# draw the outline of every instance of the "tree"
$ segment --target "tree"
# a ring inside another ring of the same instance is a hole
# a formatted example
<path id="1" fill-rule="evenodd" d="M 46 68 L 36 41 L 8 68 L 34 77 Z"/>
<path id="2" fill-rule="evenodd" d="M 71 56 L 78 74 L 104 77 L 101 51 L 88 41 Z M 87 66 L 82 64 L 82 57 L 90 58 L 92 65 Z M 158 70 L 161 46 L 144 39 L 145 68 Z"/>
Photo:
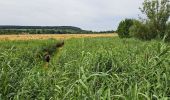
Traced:
<path id="1" fill-rule="evenodd" d="M 143 4 L 143 6 L 144 7 L 140 8 L 143 14 L 145 14 L 147 18 L 146 20 L 148 24 L 149 23 L 153 28 L 153 30 L 152 31 L 157 34 L 158 37 L 163 38 L 164 34 L 165 36 L 166 24 L 170 16 L 170 5 L 169 0 L 145 0 Z"/>
<path id="2" fill-rule="evenodd" d="M 133 19 L 126 19 L 122 21 L 121 21 L 118 27 L 117 32 L 119 36 L 119 37 L 123 38 L 127 38 L 130 37 L 129 33 L 129 29 L 133 24 Z"/>

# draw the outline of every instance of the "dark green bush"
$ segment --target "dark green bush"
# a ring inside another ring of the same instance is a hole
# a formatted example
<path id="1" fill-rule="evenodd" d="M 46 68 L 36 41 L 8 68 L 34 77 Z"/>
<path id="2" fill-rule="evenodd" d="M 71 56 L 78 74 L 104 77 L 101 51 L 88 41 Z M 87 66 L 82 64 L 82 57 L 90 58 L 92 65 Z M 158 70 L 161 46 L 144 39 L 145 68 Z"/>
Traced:
<path id="1" fill-rule="evenodd" d="M 121 21 L 118 27 L 117 32 L 119 36 L 119 37 L 123 38 L 127 38 L 130 37 L 129 33 L 129 29 L 133 24 L 133 19 L 126 19 L 122 21 Z"/>
<path id="2" fill-rule="evenodd" d="M 167 25 L 166 30 L 166 37 L 167 35 L 166 40 L 169 41 L 170 41 L 170 21 Z"/>
<path id="3" fill-rule="evenodd" d="M 153 28 L 155 27 L 151 26 L 153 25 L 147 22 L 143 23 L 139 21 L 135 20 L 133 22 L 133 26 L 129 29 L 129 33 L 131 37 L 135 37 L 143 40 L 152 40 L 150 39 L 156 38 L 157 34 L 153 31 L 154 29 Z"/>

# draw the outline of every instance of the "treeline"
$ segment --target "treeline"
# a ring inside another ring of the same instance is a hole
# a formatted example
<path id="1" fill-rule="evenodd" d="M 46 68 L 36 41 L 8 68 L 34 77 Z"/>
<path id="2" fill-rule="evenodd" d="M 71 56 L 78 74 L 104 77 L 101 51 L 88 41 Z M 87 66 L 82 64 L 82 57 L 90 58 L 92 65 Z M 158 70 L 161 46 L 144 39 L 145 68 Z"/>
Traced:
<path id="1" fill-rule="evenodd" d="M 67 29 L 80 30 L 81 30 L 81 28 L 70 26 L 14 26 L 16 25 L 12 26 L 13 25 L 9 26 L 11 25 L 5 25 L 3 26 L 4 25 L 0 26 L 0 29 L 64 29 L 62 30 Z"/>
<path id="2" fill-rule="evenodd" d="M 114 31 L 105 31 L 97 32 L 85 30 L 82 30 L 81 28 L 70 26 L 0 26 L 0 32 L 1 36 L 3 34 L 93 34 L 100 33 L 98 34 L 103 33 L 114 33 Z"/>
<path id="3" fill-rule="evenodd" d="M 81 33 L 89 33 L 90 31 L 83 30 L 77 27 L 69 26 L 0 26 L 0 34 L 64 34 L 68 33 L 66 34 Z"/>
<path id="4" fill-rule="evenodd" d="M 126 19 L 120 22 L 119 26 L 118 27 L 117 32 L 121 38 L 126 38 L 133 37 L 138 38 L 144 40 L 161 39 L 165 40 L 170 41 L 170 19 L 169 21 L 170 15 L 170 4 L 169 0 L 145 0 L 143 3 L 143 7 L 140 8 L 141 12 L 146 16 L 146 18 L 134 19 Z"/>

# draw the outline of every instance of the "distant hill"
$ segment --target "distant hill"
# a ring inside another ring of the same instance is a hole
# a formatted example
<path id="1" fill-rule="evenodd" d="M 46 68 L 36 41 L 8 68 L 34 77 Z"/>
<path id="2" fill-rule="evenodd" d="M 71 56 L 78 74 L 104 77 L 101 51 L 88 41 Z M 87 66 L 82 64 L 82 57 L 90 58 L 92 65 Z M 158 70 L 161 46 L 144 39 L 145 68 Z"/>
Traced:
<path id="1" fill-rule="evenodd" d="M 64 34 L 68 33 L 66 34 L 79 33 L 86 33 L 86 32 L 88 33 L 89 31 L 82 30 L 81 28 L 70 26 L 14 26 L 7 25 L 3 26 L 0 26 L 0 34 L 23 34 L 21 33 L 25 34 L 23 33 L 28 34 Z"/>
<path id="2" fill-rule="evenodd" d="M 85 34 L 92 33 L 105 33 L 110 32 L 108 33 L 113 32 L 114 34 L 114 31 L 109 31 L 95 32 L 84 30 L 83 30 L 80 28 L 72 26 L 24 26 L 8 25 L 0 25 L 0 34 L 82 34 L 87 33 Z"/>
<path id="3" fill-rule="evenodd" d="M 15 26 L 5 25 L 0 25 L 0 29 L 70 29 L 77 30 L 81 30 L 81 28 L 70 26 L 17 26 L 13 25 Z"/>

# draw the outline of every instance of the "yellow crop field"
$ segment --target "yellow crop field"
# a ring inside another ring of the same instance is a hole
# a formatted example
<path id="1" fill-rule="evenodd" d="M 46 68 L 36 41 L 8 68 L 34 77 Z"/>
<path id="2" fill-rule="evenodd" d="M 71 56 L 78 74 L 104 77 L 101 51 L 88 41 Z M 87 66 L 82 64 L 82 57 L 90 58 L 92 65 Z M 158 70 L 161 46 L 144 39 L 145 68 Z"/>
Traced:
<path id="1" fill-rule="evenodd" d="M 33 34 L 19 35 L 0 35 L 0 40 L 26 40 L 41 39 L 47 39 L 51 38 L 58 39 L 65 39 L 74 38 L 78 38 L 93 37 L 110 37 L 117 36 L 117 34 L 109 33 L 111 34 Z"/>

